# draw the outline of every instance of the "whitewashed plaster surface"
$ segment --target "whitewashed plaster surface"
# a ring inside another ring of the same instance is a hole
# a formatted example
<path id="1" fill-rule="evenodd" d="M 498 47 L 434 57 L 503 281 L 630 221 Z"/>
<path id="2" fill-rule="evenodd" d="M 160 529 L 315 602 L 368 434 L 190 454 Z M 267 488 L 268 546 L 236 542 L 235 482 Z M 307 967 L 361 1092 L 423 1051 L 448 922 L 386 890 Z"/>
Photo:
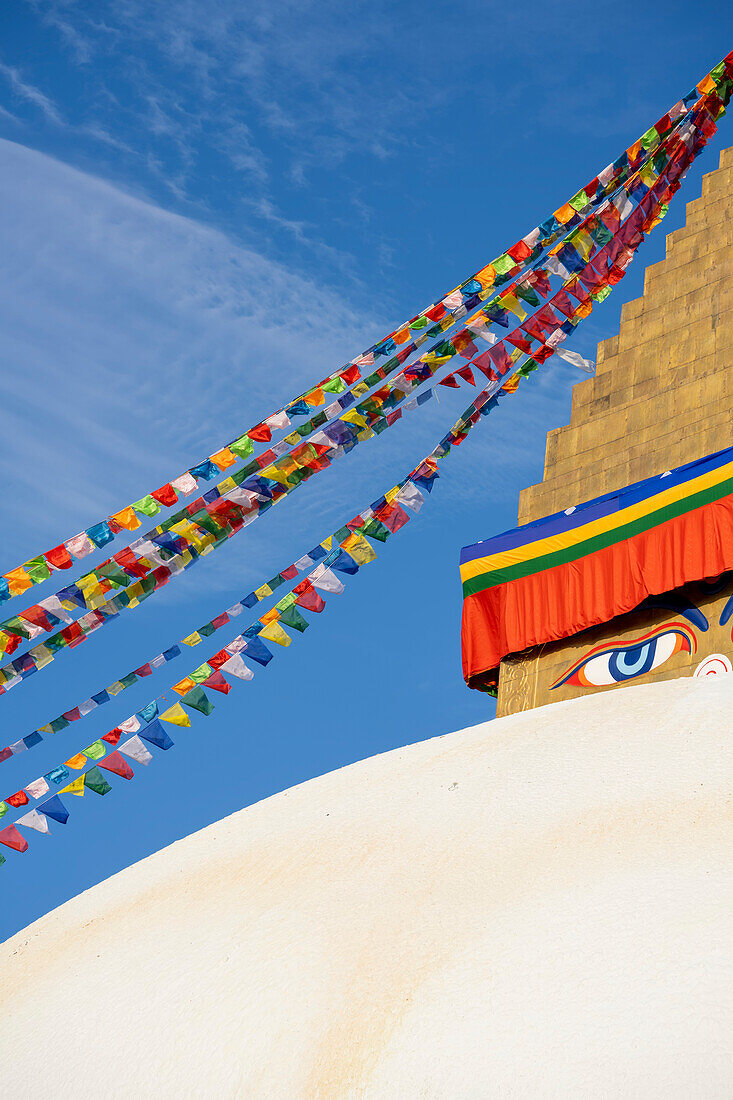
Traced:
<path id="1" fill-rule="evenodd" d="M 728 1097 L 733 1094 L 732 1056 L 731 788 L 733 777 L 733 681 L 733 675 L 638 686 L 545 707 L 387 753 L 299 786 L 233 815 L 159 852 L 72 900 L 0 946 L 0 1084 L 4 1096 L 25 1097 L 315 1097 L 444 1098 L 543 1097 Z"/>

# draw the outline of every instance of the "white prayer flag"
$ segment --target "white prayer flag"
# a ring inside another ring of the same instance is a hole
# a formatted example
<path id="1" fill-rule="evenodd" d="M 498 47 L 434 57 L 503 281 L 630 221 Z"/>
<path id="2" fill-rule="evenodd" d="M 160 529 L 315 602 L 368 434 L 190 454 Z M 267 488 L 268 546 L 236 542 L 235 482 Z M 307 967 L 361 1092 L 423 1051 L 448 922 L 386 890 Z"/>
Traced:
<path id="1" fill-rule="evenodd" d="M 35 799 L 39 799 L 48 792 L 49 786 L 46 780 L 42 777 L 28 784 L 24 789 L 29 796 Z"/>
<path id="2" fill-rule="evenodd" d="M 16 821 L 16 825 L 20 825 L 48 835 L 50 831 L 47 818 L 34 809 L 27 813 Z"/>
<path id="3" fill-rule="evenodd" d="M 153 758 L 152 754 L 148 750 L 142 741 L 139 736 L 135 735 L 118 746 L 119 751 L 130 758 L 143 765 L 148 765 Z"/>
<path id="4" fill-rule="evenodd" d="M 238 653 L 231 656 L 224 664 L 220 666 L 220 671 L 231 675 L 242 680 L 252 680 L 254 676 L 252 669 L 247 665 Z"/>

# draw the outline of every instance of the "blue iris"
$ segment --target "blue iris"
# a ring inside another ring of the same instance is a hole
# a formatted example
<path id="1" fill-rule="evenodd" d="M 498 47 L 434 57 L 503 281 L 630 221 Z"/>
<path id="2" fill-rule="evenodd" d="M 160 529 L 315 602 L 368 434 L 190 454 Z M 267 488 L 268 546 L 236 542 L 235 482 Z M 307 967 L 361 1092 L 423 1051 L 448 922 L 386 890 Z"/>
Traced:
<path id="1" fill-rule="evenodd" d="M 616 680 L 625 680 L 646 673 L 652 666 L 656 650 L 656 637 L 639 644 L 622 650 L 614 651 L 609 658 L 609 671 Z"/>

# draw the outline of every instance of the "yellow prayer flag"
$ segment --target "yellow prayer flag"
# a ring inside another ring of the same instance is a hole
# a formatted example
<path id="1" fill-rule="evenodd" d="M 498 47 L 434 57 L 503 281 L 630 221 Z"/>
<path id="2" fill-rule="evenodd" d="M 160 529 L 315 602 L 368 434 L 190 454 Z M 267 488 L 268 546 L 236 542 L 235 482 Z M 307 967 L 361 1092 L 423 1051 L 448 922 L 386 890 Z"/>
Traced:
<path id="1" fill-rule="evenodd" d="M 385 494 L 385 499 L 390 503 L 394 500 L 401 490 L 403 488 L 400 486 L 395 486 L 387 491 Z"/>
<path id="2" fill-rule="evenodd" d="M 554 217 L 563 225 L 570 221 L 575 216 L 576 212 L 570 205 L 566 203 L 558 210 L 554 211 Z"/>
<path id="3" fill-rule="evenodd" d="M 357 437 L 360 441 L 364 441 L 373 438 L 375 434 L 371 428 L 367 427 L 361 431 L 357 433 Z"/>
<path id="4" fill-rule="evenodd" d="M 63 763 L 64 765 L 74 770 L 81 770 L 87 761 L 87 757 L 82 753 L 78 753 Z"/>
<path id="5" fill-rule="evenodd" d="M 364 536 L 352 533 L 340 545 L 354 560 L 359 566 L 367 564 L 375 560 L 377 556 L 373 548 Z"/>
<path id="6" fill-rule="evenodd" d="M 42 668 L 52 662 L 53 658 L 53 654 L 44 643 L 32 648 L 31 652 L 32 654 L 37 668 Z"/>
<path id="7" fill-rule="evenodd" d="M 227 446 L 209 457 L 210 461 L 214 463 L 222 471 L 237 463 L 238 459 Z"/>
<path id="8" fill-rule="evenodd" d="M 370 387 L 368 384 L 362 381 L 354 386 L 352 392 L 354 396 L 358 398 L 369 391 Z"/>
<path id="9" fill-rule="evenodd" d="M 259 637 L 266 639 L 283 646 L 289 646 L 292 640 L 279 623 L 274 621 L 268 623 L 259 633 Z"/>
<path id="10" fill-rule="evenodd" d="M 316 407 L 324 403 L 324 393 L 322 388 L 318 387 L 306 394 L 304 399 L 307 404 L 312 407 Z"/>
<path id="11" fill-rule="evenodd" d="M 284 437 L 284 441 L 288 443 L 288 445 L 292 446 L 298 444 L 302 438 L 298 432 L 293 432 Z"/>
<path id="12" fill-rule="evenodd" d="M 160 720 L 181 727 L 190 727 L 192 722 L 180 703 L 176 703 L 163 713 L 159 715 Z"/>
<path id="13" fill-rule="evenodd" d="M 270 465 L 261 470 L 261 476 L 268 478 L 275 481 L 284 486 L 288 485 L 287 476 L 286 471 L 279 469 L 274 465 Z M 295 462 L 292 467 L 296 467 Z"/>
<path id="14" fill-rule="evenodd" d="M 365 420 L 357 411 L 352 409 L 341 417 L 341 420 L 350 423 L 362 428 L 366 428 L 367 424 Z"/>
<path id="15" fill-rule="evenodd" d="M 509 292 L 506 292 L 498 298 L 498 302 L 499 306 L 512 312 L 522 321 L 526 320 L 527 314 L 514 294 Z"/>
<path id="16" fill-rule="evenodd" d="M 320 544 L 324 549 L 330 552 L 332 548 L 332 536 L 328 536 L 327 538 L 323 540 Z"/>
<path id="17" fill-rule="evenodd" d="M 28 590 L 32 585 L 31 579 L 23 567 L 19 567 L 3 575 L 8 583 L 11 597 L 20 594 Z"/>
<path id="18" fill-rule="evenodd" d="M 194 632 L 187 637 L 182 639 L 182 643 L 190 646 L 194 646 L 198 644 L 203 640 L 201 636 L 198 632 Z"/>
<path id="19" fill-rule="evenodd" d="M 228 492 L 232 489 L 236 488 L 236 483 L 232 477 L 227 477 L 220 482 L 218 486 L 219 491 L 222 495 Z"/>
<path id="20" fill-rule="evenodd" d="M 258 601 L 262 601 L 271 595 L 273 590 L 268 584 L 266 584 L 255 590 L 254 594 Z"/>
<path id="21" fill-rule="evenodd" d="M 84 783 L 85 779 L 84 774 L 75 779 L 68 785 L 62 789 L 60 793 L 70 794 L 76 796 L 83 797 L 84 793 Z"/>
<path id="22" fill-rule="evenodd" d="M 182 696 L 186 694 L 191 689 L 196 686 L 194 681 L 189 677 L 187 677 L 179 683 L 173 685 L 172 688 L 175 692 Z"/>
<path id="23" fill-rule="evenodd" d="M 494 285 L 496 274 L 495 268 L 490 263 L 473 277 L 483 285 L 483 287 L 488 288 Z"/>
<path id="24" fill-rule="evenodd" d="M 135 530 L 141 526 L 141 522 L 139 518 L 132 507 L 127 507 L 116 513 L 112 514 L 111 518 L 122 528 L 128 530 Z"/>

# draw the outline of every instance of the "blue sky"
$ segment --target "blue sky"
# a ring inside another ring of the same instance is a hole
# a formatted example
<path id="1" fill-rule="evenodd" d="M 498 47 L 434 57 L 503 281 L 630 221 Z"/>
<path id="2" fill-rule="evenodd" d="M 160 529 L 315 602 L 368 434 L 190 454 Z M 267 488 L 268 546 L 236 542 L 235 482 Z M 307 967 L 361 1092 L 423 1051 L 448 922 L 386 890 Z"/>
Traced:
<path id="1" fill-rule="evenodd" d="M 732 20 L 718 4 L 667 4 L 663 14 L 638 4 L 527 3 L 514 11 L 489 3 L 317 3 L 277 0 L 269 4 L 85 2 L 15 4 L 4 11 L 0 69 L 0 232 L 3 239 L 0 470 L 3 482 L 3 570 L 64 539 L 176 474 L 357 353 L 514 243 L 647 128 L 728 50 Z M 518 490 L 541 478 L 546 430 L 567 421 L 575 371 L 554 361 L 481 425 L 451 457 L 428 505 L 294 642 L 249 684 L 236 685 L 212 715 L 175 736 L 177 746 L 105 798 L 69 799 L 72 818 L 0 870 L 0 937 L 5 937 L 73 895 L 168 843 L 261 798 L 351 761 L 486 720 L 494 713 L 489 699 L 464 687 L 460 670 L 459 547 L 515 525 Z M 441 392 L 440 399 L 352 453 L 155 597 L 2 699 L 3 745 L 31 731 L 189 632 L 297 557 L 395 482 L 432 446 L 471 399 L 466 390 Z M 4 793 L 11 793 L 87 744 L 184 674 L 183 660 L 32 751 L 0 766 Z M 596 341 L 616 332 L 621 303 L 642 293 L 643 267 L 665 255 L 661 228 L 645 246 L 624 283 L 575 335 L 572 348 L 593 357 Z M 684 222 L 684 208 L 733 136 L 725 119 L 718 140 L 693 168 L 664 225 L 665 233 Z"/>

